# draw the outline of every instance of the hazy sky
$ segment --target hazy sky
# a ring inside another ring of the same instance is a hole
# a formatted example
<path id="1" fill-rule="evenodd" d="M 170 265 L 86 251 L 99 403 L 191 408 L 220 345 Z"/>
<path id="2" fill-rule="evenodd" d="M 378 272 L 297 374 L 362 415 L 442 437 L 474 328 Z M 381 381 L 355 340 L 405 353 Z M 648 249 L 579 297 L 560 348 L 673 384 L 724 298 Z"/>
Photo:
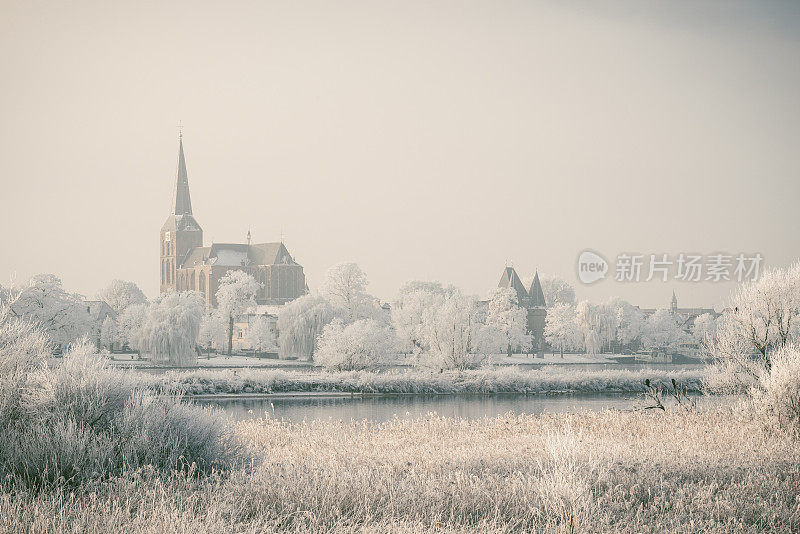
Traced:
<path id="1" fill-rule="evenodd" d="M 793 2 L 467 2 L 330 2 L 27 2 L 0 1 L 0 283 L 42 272 L 60 274 L 67 288 L 92 296 L 113 278 L 135 280 L 151 297 L 158 291 L 158 232 L 169 212 L 177 155 L 177 123 L 182 122 L 194 213 L 209 242 L 242 242 L 249 227 L 256 242 L 278 240 L 281 234 L 315 289 L 329 265 L 354 260 L 367 272 L 372 293 L 387 299 L 408 279 L 440 279 L 481 295 L 496 284 L 506 261 L 512 262 L 523 278 L 538 270 L 575 282 L 579 296 L 600 300 L 616 293 L 639 305 L 666 305 L 674 288 L 682 305 L 720 305 L 732 287 L 728 284 L 651 283 L 579 285 L 574 272 L 578 252 L 590 247 L 612 260 L 622 251 L 651 254 L 760 252 L 768 265 L 785 265 L 800 256 L 800 4 Z"/>

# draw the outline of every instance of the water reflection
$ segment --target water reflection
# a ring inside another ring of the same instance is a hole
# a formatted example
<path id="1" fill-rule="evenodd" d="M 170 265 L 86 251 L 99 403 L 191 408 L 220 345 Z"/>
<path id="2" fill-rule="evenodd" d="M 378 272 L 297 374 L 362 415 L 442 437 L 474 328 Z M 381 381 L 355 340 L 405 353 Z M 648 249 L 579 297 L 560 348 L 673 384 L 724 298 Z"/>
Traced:
<path id="1" fill-rule="evenodd" d="M 644 406 L 641 395 L 619 394 L 533 395 L 510 395 L 476 395 L 402 396 L 340 398 L 322 397 L 244 399 L 206 399 L 196 401 L 200 403 L 219 406 L 239 420 L 262 417 L 267 413 L 272 417 L 294 422 L 322 420 L 368 420 L 380 422 L 396 417 L 405 419 L 422 417 L 433 411 L 441 416 L 473 419 L 498 416 L 510 412 L 525 414 L 594 411 L 612 408 L 626 410 Z"/>

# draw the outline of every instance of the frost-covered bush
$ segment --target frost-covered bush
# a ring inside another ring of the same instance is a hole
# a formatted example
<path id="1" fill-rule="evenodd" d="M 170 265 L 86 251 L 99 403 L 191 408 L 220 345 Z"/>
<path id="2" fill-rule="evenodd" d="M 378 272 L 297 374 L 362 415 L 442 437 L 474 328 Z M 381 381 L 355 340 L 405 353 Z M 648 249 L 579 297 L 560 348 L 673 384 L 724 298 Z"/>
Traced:
<path id="1" fill-rule="evenodd" d="M 78 485 L 92 479 L 102 479 L 145 466 L 164 472 L 189 469 L 195 472 L 209 472 L 216 464 L 223 468 L 236 452 L 236 446 L 228 437 L 225 420 L 217 412 L 180 402 L 179 398 L 138 391 L 139 381 L 136 375 L 111 368 L 86 340 L 70 348 L 60 365 L 51 368 L 43 364 L 43 358 L 29 354 L 40 346 L 38 331 L 30 330 L 11 346 L 4 344 L 0 356 L 0 369 L 15 369 L 14 381 L 0 378 L 0 482 L 30 489 Z M 0 324 L 0 339 L 6 339 L 20 328 L 13 320 Z"/>
<path id="2" fill-rule="evenodd" d="M 330 370 L 347 371 L 367 369 L 376 365 L 385 360 L 392 349 L 393 334 L 388 329 L 372 319 L 362 319 L 345 325 L 341 320 L 337 319 L 325 327 L 318 340 L 318 346 L 315 355 L 317 363 Z"/>
<path id="3" fill-rule="evenodd" d="M 0 304 L 0 417 L 15 417 L 20 413 L 23 388 L 21 386 L 25 381 L 28 374 L 46 361 L 51 349 L 51 342 L 47 335 L 34 323 L 13 316 L 8 306 Z"/>
<path id="4" fill-rule="evenodd" d="M 779 427 L 789 431 L 792 435 L 800 435 L 800 344 L 794 342 L 784 346 L 772 354 L 771 359 L 772 364 L 770 372 L 762 374 L 759 381 L 759 386 L 754 395 L 754 403 L 756 407 L 762 409 Z"/>

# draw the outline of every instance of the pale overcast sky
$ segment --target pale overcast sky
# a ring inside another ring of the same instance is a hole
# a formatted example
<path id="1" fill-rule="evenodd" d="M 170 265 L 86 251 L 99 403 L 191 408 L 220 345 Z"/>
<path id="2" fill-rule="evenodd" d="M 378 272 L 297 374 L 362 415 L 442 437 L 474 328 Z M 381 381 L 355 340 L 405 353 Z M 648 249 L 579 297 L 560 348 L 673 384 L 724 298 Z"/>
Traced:
<path id="1" fill-rule="evenodd" d="M 674 288 L 682 305 L 722 305 L 731 284 L 648 283 L 579 285 L 575 275 L 577 254 L 588 247 L 613 260 L 622 251 L 650 254 L 761 252 L 767 265 L 784 266 L 800 256 L 800 4 L 793 2 L 468 2 L 405 2 L 347 2 L 0 2 L 0 283 L 46 271 L 59 274 L 67 288 L 91 296 L 115 277 L 135 281 L 152 297 L 158 291 L 159 231 L 169 212 L 177 154 L 177 122 L 182 121 L 194 213 L 209 242 L 243 241 L 249 227 L 256 242 L 279 240 L 281 233 L 315 289 L 330 264 L 355 260 L 369 276 L 371 292 L 390 299 L 405 279 L 440 279 L 481 295 L 497 284 L 506 260 L 525 278 L 537 269 L 572 280 L 580 296 L 597 301 L 616 294 L 644 306 L 666 305 Z"/>

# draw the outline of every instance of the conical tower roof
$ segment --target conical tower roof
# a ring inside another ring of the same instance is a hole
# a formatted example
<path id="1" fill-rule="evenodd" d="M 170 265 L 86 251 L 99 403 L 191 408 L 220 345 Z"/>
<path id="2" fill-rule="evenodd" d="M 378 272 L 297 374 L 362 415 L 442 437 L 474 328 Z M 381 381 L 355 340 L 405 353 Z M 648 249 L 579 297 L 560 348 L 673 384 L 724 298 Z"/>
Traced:
<path id="1" fill-rule="evenodd" d="M 546 302 L 538 274 L 538 271 L 536 271 L 534 278 L 531 284 L 530 289 L 528 293 L 531 300 L 531 306 L 538 307 L 546 307 Z"/>
<path id="2" fill-rule="evenodd" d="M 497 287 L 510 287 L 516 290 L 518 299 L 526 298 L 528 294 L 518 275 L 513 267 L 506 267 L 500 280 Z"/>

